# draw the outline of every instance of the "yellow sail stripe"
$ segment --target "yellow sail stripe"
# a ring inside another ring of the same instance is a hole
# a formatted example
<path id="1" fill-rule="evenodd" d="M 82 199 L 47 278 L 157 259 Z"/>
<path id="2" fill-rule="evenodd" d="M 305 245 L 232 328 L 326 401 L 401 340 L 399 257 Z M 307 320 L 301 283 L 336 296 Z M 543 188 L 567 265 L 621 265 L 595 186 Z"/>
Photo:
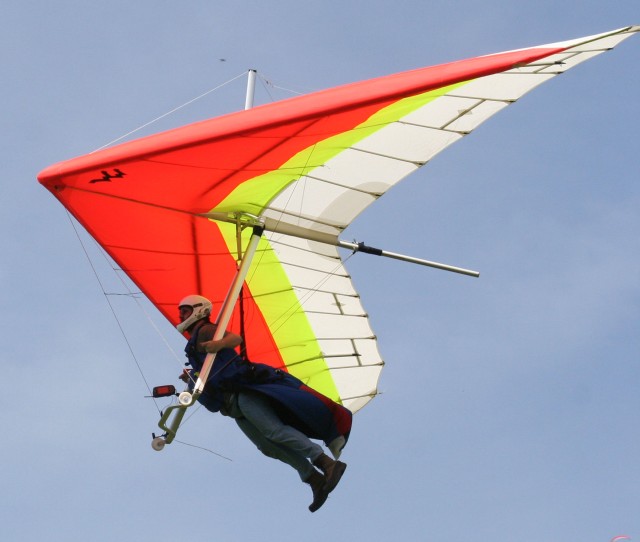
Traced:
<path id="1" fill-rule="evenodd" d="M 218 205 L 211 211 L 220 212 L 244 212 L 259 216 L 268 203 L 287 186 L 367 137 L 451 91 L 465 84 L 464 82 L 400 100 L 378 111 L 361 124 L 348 131 L 327 138 L 299 152 L 277 169 L 250 179 L 241 184 Z"/>
<path id="2" fill-rule="evenodd" d="M 273 248 L 266 238 L 262 237 L 248 273 L 247 285 L 253 298 L 270 330 L 288 371 L 314 389 L 336 401 L 340 401 L 339 395 L 325 362 L 314 332 L 284 269 Z M 218 226 L 231 252 L 236 254 L 236 228 L 234 224 L 219 223 Z M 247 229 L 242 234 L 244 247 L 248 243 L 252 229 Z"/>

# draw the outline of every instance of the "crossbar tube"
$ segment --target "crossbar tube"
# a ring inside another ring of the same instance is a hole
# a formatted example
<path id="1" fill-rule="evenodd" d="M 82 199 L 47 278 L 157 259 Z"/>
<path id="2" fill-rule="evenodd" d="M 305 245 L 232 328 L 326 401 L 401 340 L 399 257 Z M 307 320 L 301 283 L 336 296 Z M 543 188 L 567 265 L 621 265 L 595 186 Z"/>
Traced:
<path id="1" fill-rule="evenodd" d="M 361 242 L 359 243 L 352 243 L 339 241 L 337 245 L 343 248 L 352 250 L 355 252 L 363 252 L 363 253 L 386 257 L 439 269 L 475 277 L 479 277 L 480 273 L 476 271 L 440 263 L 405 255 L 387 251 L 378 248 L 370 247 Z"/>
<path id="2" fill-rule="evenodd" d="M 361 242 L 349 242 L 343 241 L 333 234 L 305 228 L 270 218 L 264 217 L 264 227 L 265 231 L 282 234 L 343 248 L 356 252 L 377 255 L 447 271 L 479 278 L 480 272 L 459 267 L 392 252 L 368 246 Z M 215 221 L 234 222 L 238 219 L 224 213 L 203 213 L 202 216 Z M 250 224 L 256 217 L 246 217 Z"/>

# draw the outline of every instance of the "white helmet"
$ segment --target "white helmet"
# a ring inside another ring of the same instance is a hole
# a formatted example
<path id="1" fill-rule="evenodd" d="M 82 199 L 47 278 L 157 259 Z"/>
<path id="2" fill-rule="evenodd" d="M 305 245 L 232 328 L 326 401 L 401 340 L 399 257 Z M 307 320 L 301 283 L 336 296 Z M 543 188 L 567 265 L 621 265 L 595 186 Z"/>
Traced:
<path id="1" fill-rule="evenodd" d="M 177 330 L 182 333 L 190 327 L 194 323 L 201 319 L 206 318 L 210 315 L 212 308 L 212 303 L 204 297 L 199 295 L 189 295 L 180 301 L 177 307 L 190 306 L 193 310 L 192 314 L 184 321 L 180 323 L 176 326 Z"/>

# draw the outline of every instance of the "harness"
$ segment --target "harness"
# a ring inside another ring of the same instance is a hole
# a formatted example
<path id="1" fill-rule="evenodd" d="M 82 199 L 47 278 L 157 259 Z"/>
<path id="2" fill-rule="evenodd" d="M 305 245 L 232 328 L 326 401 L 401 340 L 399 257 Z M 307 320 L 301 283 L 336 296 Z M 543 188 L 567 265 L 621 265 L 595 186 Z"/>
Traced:
<path id="1" fill-rule="evenodd" d="M 203 365 L 206 356 L 206 352 L 199 352 L 197 349 L 199 331 L 207 324 L 213 325 L 209 322 L 205 321 L 198 324 L 191 335 L 191 336 L 185 347 L 185 353 L 188 360 L 184 365 L 191 366 L 195 376 L 197 376 Z"/>
<path id="2" fill-rule="evenodd" d="M 250 362 L 239 355 L 234 349 L 224 348 L 217 352 L 214 362 L 204 387 L 203 393 L 199 396 L 198 401 L 209 410 L 214 412 L 221 411 L 226 415 L 230 412 L 233 399 L 239 391 L 264 384 L 271 384 L 282 381 L 287 377 L 292 378 L 288 373 L 263 364 Z M 188 360 L 186 365 L 191 366 L 189 382 L 189 388 L 193 389 L 193 384 L 198 377 L 208 353 L 197 351 L 199 333 L 206 324 L 213 325 L 211 322 L 205 321 L 195 326 L 185 348 L 185 353 Z"/>

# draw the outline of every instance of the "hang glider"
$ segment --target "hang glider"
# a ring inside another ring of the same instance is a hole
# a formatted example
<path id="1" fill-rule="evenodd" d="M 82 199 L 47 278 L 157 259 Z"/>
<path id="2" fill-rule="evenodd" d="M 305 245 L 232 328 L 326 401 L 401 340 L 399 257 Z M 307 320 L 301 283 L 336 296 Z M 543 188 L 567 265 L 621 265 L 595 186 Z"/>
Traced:
<path id="1" fill-rule="evenodd" d="M 221 307 L 237 272 L 237 261 L 244 261 L 244 274 L 237 286 L 244 304 L 230 312 L 230 329 L 244 333 L 249 358 L 289 371 L 309 385 L 356 412 L 377 394 L 377 383 L 383 363 L 365 311 L 339 256 L 338 247 L 384 254 L 365 245 L 340 241 L 339 234 L 366 208 L 391 187 L 536 86 L 613 47 L 639 30 L 636 26 L 574 40 L 489 55 L 360 82 L 223 116 L 109 148 L 48 167 L 37 177 L 105 249 L 168 320 L 177 324 L 176 304 L 185 294 L 200 293 Z M 243 260 L 252 233 L 256 233 L 253 260 Z"/>

